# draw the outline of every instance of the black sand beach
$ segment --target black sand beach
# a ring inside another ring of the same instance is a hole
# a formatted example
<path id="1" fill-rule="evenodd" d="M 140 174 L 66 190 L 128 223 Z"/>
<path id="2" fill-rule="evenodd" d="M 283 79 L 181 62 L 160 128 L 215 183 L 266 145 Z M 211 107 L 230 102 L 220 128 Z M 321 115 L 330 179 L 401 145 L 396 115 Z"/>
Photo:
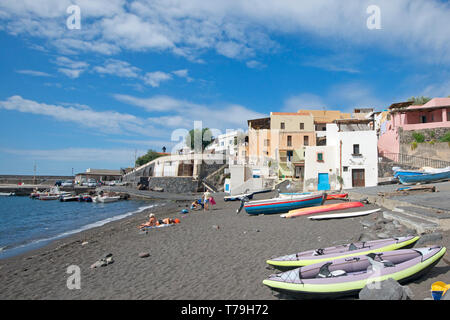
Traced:
<path id="1" fill-rule="evenodd" d="M 348 243 L 359 239 L 367 231 L 361 221 L 375 221 L 382 216 L 381 212 L 365 217 L 320 221 L 312 221 L 305 217 L 288 220 L 282 219 L 278 215 L 262 216 L 249 216 L 243 211 L 237 215 L 238 202 L 223 202 L 223 196 L 216 195 L 217 205 L 210 211 L 192 211 L 185 215 L 179 213 L 191 203 L 184 201 L 168 201 L 164 206 L 56 241 L 45 247 L 16 257 L 0 260 L 0 299 L 144 299 L 241 300 L 254 299 L 258 300 L 281 299 L 262 284 L 263 279 L 274 272 L 264 262 L 269 258 L 316 248 Z M 415 282 L 408 284 L 416 300 L 422 300 L 430 297 L 430 285 L 436 281 L 450 282 L 450 267 L 442 259 L 432 271 Z M 178 217 L 182 223 L 169 227 L 149 230 L 145 234 L 136 227 L 147 219 L 149 212 L 154 212 L 158 218 Z M 81 273 L 81 289 L 67 289 L 67 268 L 72 265 L 80 266 Z M 109 253 L 113 255 L 114 262 L 104 267 L 92 269 L 92 264 Z M 443 238 L 431 244 L 450 246 L 450 233 L 443 233 Z M 403 228 L 396 228 L 397 236 L 406 235 L 409 231 Z M 144 252 L 150 253 L 150 257 L 142 258 L 138 255 Z M 255 199 L 267 197 L 259 194 Z"/>

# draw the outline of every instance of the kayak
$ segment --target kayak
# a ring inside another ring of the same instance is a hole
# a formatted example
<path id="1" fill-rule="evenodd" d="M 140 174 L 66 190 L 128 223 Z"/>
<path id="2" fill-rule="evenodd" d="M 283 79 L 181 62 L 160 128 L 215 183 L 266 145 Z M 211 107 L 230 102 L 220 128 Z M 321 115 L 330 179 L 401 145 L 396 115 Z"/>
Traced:
<path id="1" fill-rule="evenodd" d="M 317 206 L 312 208 L 305 208 L 293 210 L 289 211 L 289 213 L 283 214 L 280 216 L 283 218 L 291 218 L 318 213 L 333 211 L 346 209 L 358 207 L 363 207 L 364 205 L 362 203 L 358 202 L 343 202 L 345 203 L 340 203 Z"/>
<path id="2" fill-rule="evenodd" d="M 345 194 L 328 194 L 327 196 L 327 200 L 340 199 L 344 199 L 348 197 L 348 193 L 343 193 Z"/>
<path id="3" fill-rule="evenodd" d="M 375 285 L 374 283 L 392 278 L 402 284 L 415 280 L 423 275 L 434 267 L 446 253 L 446 247 L 432 247 L 381 252 L 364 255 L 356 256 L 351 259 L 346 258 L 323 262 L 272 275 L 262 283 L 275 291 L 293 295 L 304 298 L 335 298 L 343 296 L 356 295 L 367 285 Z"/>
<path id="4" fill-rule="evenodd" d="M 420 237 L 406 236 L 408 237 L 404 237 L 376 240 L 364 242 L 352 243 L 333 247 L 323 248 L 287 255 L 265 261 L 268 264 L 279 269 L 285 270 L 313 264 L 321 262 L 367 254 L 375 252 L 389 251 L 411 247 L 418 241 Z"/>
<path id="5" fill-rule="evenodd" d="M 336 219 L 354 217 L 363 216 L 371 214 L 379 211 L 382 209 L 372 209 L 374 210 L 360 211 L 358 212 L 340 213 L 327 214 L 323 215 L 308 217 L 309 219 L 314 220 L 319 220 Z"/>
<path id="6" fill-rule="evenodd" d="M 244 207 L 247 213 L 255 215 L 262 214 L 270 214 L 286 212 L 295 209 L 321 205 L 323 204 L 326 198 L 326 194 L 321 192 L 317 192 L 319 193 L 314 193 L 303 195 L 292 196 L 288 198 L 275 198 L 262 200 L 250 201 L 245 203 Z"/>

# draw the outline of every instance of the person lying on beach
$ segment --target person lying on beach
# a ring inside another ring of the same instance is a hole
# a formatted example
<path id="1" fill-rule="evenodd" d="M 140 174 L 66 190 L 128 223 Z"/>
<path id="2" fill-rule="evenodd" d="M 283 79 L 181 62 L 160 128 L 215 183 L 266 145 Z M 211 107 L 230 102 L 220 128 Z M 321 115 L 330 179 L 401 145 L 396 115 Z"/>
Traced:
<path id="1" fill-rule="evenodd" d="M 155 217 L 153 213 L 152 212 L 149 216 L 149 218 L 148 222 L 146 222 L 142 224 L 137 228 L 140 228 L 156 226 L 158 222 Z"/>
<path id="2" fill-rule="evenodd" d="M 177 218 L 173 219 L 169 218 L 164 218 L 166 219 L 158 220 L 156 225 L 169 224 L 173 224 L 180 223 L 180 220 Z"/>

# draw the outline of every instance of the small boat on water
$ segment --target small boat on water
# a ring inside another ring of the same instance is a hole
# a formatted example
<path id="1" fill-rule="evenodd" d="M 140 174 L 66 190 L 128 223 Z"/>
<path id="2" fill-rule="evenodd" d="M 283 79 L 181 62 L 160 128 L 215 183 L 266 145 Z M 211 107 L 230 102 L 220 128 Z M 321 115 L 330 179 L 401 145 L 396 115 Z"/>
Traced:
<path id="1" fill-rule="evenodd" d="M 15 196 L 15 193 L 11 192 L 8 193 L 0 192 L 0 196 Z"/>
<path id="2" fill-rule="evenodd" d="M 79 201 L 79 196 L 69 195 L 71 196 L 61 196 L 60 199 L 61 202 L 72 202 Z"/>
<path id="3" fill-rule="evenodd" d="M 408 185 L 408 184 L 425 183 L 435 182 L 449 180 L 450 178 L 450 170 L 441 172 L 433 173 L 426 173 L 418 175 L 402 175 L 398 176 L 399 181 L 403 184 Z"/>
<path id="4" fill-rule="evenodd" d="M 252 215 L 263 214 L 273 214 L 285 212 L 296 209 L 301 208 L 315 206 L 323 204 L 326 199 L 326 193 L 318 192 L 319 193 L 314 193 L 302 195 L 298 195 L 284 198 L 276 198 L 260 200 L 245 202 L 244 207 L 247 213 Z"/>
<path id="5" fill-rule="evenodd" d="M 388 251 L 373 253 L 317 263 L 270 276 L 262 283 L 272 290 L 304 298 L 334 298 L 358 294 L 367 284 L 384 281 L 391 278 L 402 284 L 415 280 L 431 270 L 440 260 L 445 255 L 446 247 L 432 247 L 412 249 L 402 249 L 394 251 Z"/>
<path id="6" fill-rule="evenodd" d="M 314 249 L 298 253 L 281 256 L 267 260 L 266 263 L 278 269 L 285 270 L 313 264 L 323 262 L 331 261 L 337 259 L 352 257 L 358 255 L 365 255 L 374 252 L 390 251 L 403 248 L 403 249 L 412 247 L 418 241 L 420 237 L 416 236 L 409 236 L 405 237 L 402 237 L 376 240 L 364 242 L 358 242 L 331 247 Z"/>
<path id="7" fill-rule="evenodd" d="M 120 196 L 101 196 L 99 195 L 95 197 L 92 200 L 97 203 L 108 203 L 115 202 L 120 200 Z"/>
<path id="8" fill-rule="evenodd" d="M 334 211 L 359 207 L 363 207 L 364 205 L 360 202 L 344 202 L 342 203 L 338 203 L 318 206 L 310 208 L 305 208 L 292 210 L 285 214 L 279 215 L 283 218 L 293 218 L 301 216 L 310 215 L 312 214 L 325 212 Z"/>
<path id="9" fill-rule="evenodd" d="M 91 196 L 87 194 L 82 194 L 84 195 L 80 195 L 78 198 L 78 201 L 81 202 L 93 202 L 93 200 Z"/>

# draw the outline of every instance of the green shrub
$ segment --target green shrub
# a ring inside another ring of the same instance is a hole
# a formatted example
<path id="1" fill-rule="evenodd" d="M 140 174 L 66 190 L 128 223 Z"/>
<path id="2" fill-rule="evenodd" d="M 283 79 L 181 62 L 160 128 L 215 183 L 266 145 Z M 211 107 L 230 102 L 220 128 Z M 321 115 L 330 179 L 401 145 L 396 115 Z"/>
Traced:
<path id="1" fill-rule="evenodd" d="M 411 150 L 415 150 L 416 149 L 418 145 L 416 141 L 413 141 L 411 144 Z"/>
<path id="2" fill-rule="evenodd" d="M 445 135 L 444 136 L 440 138 L 440 142 L 449 142 L 450 144 L 450 131 L 447 131 Z"/>
<path id="3" fill-rule="evenodd" d="M 413 134 L 412 132 L 413 139 L 414 137 L 415 142 L 419 143 L 423 143 L 425 141 L 425 137 L 422 133 L 414 132 Z"/>

